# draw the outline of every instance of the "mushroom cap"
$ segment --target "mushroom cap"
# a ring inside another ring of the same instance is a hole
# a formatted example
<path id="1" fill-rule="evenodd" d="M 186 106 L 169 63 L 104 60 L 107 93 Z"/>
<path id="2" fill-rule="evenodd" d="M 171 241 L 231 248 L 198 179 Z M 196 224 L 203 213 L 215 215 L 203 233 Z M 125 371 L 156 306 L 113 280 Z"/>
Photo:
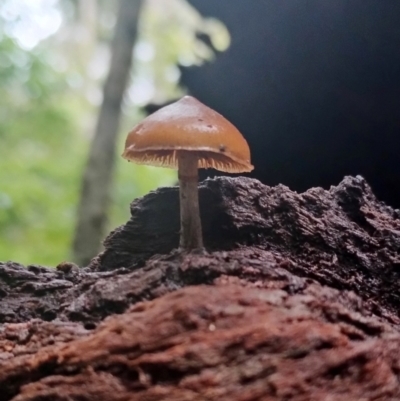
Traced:
<path id="1" fill-rule="evenodd" d="M 122 156 L 126 159 L 134 163 L 173 168 L 178 168 L 178 152 L 185 151 L 193 153 L 198 159 L 198 168 L 214 168 L 221 171 L 232 173 L 248 172 L 253 170 L 250 160 L 250 150 L 247 142 L 235 126 L 218 113 L 191 96 L 186 96 L 177 101 L 160 109 L 147 117 L 140 123 L 133 128 L 126 139 L 125 150 Z"/>

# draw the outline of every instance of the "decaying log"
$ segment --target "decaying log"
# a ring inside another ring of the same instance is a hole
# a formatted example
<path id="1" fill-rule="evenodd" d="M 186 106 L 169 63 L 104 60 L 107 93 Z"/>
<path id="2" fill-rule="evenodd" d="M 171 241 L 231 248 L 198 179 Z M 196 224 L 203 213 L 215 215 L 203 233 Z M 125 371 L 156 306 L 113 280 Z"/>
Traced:
<path id="1" fill-rule="evenodd" d="M 268 187 L 255 180 L 243 178 L 222 178 L 204 181 L 200 188 L 200 197 L 205 245 L 211 251 L 221 250 L 248 249 L 267 251 L 275 255 L 288 271 L 297 276 L 311 278 L 337 289 L 354 291 L 369 303 L 376 312 L 399 324 L 398 313 L 400 305 L 399 279 L 400 275 L 400 211 L 393 209 L 378 201 L 364 179 L 360 176 L 345 178 L 339 185 L 328 190 L 313 188 L 301 194 L 294 193 L 284 186 Z M 105 242 L 105 251 L 92 261 L 91 268 L 98 271 L 112 270 L 118 267 L 139 268 L 153 255 L 169 253 L 178 246 L 179 229 L 178 192 L 176 188 L 162 188 L 131 204 L 131 218 L 128 223 L 112 232 Z M 261 256 L 260 263 L 265 264 Z"/>
<path id="2" fill-rule="evenodd" d="M 378 201 L 362 177 L 346 177 L 338 186 L 326 190 L 315 188 L 299 195 L 282 186 L 272 188 L 247 178 L 220 178 L 203 182 L 199 190 L 205 243 L 209 254 L 185 254 L 177 252 L 179 221 L 178 188 L 163 188 L 133 202 L 129 222 L 113 231 L 105 241 L 105 251 L 82 269 L 67 265 L 54 269 L 37 266 L 24 267 L 12 262 L 0 264 L 0 388 L 3 401 L 84 400 L 314 400 L 399 400 L 400 343 L 399 320 L 400 213 Z"/>
<path id="3" fill-rule="evenodd" d="M 288 295 L 286 291 L 257 289 L 232 283 L 221 283 L 215 286 L 196 286 L 186 288 L 150 302 L 139 303 L 123 314 L 109 318 L 88 336 L 66 344 L 43 348 L 35 354 L 16 358 L 4 365 L 0 371 L 0 382 L 9 398 L 15 395 L 14 401 L 65 400 L 215 400 L 338 400 L 396 400 L 400 395 L 398 373 L 400 366 L 400 336 L 396 331 L 372 318 L 365 318 L 332 301 L 325 303 L 321 297 L 322 287 L 313 295 Z"/>

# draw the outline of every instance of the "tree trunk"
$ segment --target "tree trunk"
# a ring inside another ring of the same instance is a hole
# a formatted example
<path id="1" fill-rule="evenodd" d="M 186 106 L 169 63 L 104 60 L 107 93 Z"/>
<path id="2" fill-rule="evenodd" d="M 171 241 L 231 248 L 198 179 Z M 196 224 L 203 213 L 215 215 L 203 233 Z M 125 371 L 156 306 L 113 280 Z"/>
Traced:
<path id="1" fill-rule="evenodd" d="M 103 100 L 98 118 L 94 137 L 92 142 L 87 165 L 83 177 L 80 202 L 78 210 L 78 218 L 73 245 L 73 258 L 79 265 L 86 265 L 94 255 L 98 253 L 105 231 L 112 179 L 114 171 L 116 142 L 119 126 L 122 100 L 127 84 L 132 62 L 132 50 L 136 38 L 138 21 L 142 0 L 121 0 L 118 13 L 114 36 L 111 49 L 111 60 L 109 72 L 103 89 Z"/>

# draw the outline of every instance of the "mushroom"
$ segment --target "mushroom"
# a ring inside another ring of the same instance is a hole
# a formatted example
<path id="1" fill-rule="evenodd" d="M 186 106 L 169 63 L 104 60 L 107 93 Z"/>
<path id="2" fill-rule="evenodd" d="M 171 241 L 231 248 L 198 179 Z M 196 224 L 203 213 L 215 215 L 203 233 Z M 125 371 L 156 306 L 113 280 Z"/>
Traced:
<path id="1" fill-rule="evenodd" d="M 203 249 L 203 243 L 198 196 L 198 168 L 211 168 L 230 173 L 250 172 L 254 169 L 250 162 L 250 152 L 248 144 L 239 131 L 221 115 L 191 96 L 185 96 L 179 100 L 160 109 L 147 117 L 130 131 L 127 137 L 123 157 L 128 160 L 136 163 L 178 169 L 178 173 L 180 193 L 180 217 L 181 221 L 180 242 L 180 248 L 184 250 Z"/>

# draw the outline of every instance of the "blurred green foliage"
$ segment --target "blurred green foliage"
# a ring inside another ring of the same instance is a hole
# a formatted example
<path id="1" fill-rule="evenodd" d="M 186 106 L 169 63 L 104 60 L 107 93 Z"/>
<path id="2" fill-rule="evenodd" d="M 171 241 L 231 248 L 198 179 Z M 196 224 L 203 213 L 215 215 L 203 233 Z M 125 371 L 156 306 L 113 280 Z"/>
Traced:
<path id="1" fill-rule="evenodd" d="M 77 128 L 75 106 L 64 93 L 68 92 L 65 76 L 51 68 L 46 59 L 46 54 L 39 50 L 29 51 L 23 49 L 12 39 L 4 35 L 0 41 L 0 84 L 2 88 L 2 95 L 0 99 L 0 260 L 12 260 L 27 264 L 34 263 L 53 265 L 68 257 L 70 244 L 75 222 L 75 213 L 78 197 L 82 171 L 89 144 L 89 137 L 81 135 Z M 118 178 L 113 198 L 114 202 L 110 227 L 114 227 L 127 220 L 129 213 L 129 205 L 132 199 L 162 185 L 173 183 L 175 175 L 173 171 L 128 165 L 118 159 L 117 173 Z"/>
<path id="2" fill-rule="evenodd" d="M 58 103 L 60 95 L 65 89 L 64 81 L 61 76 L 51 69 L 46 62 L 45 55 L 38 52 L 24 50 L 11 38 L 4 34 L 0 41 L 0 84 L 3 90 L 0 100 L 0 259 L 11 259 L 24 262 L 38 262 L 49 263 L 54 260 L 55 255 L 65 253 L 69 245 L 65 243 L 65 237 L 70 233 L 76 198 L 76 184 L 81 162 L 75 163 L 74 159 L 82 160 L 82 146 L 77 155 L 74 151 L 76 138 L 73 125 L 64 106 Z"/>
<path id="3" fill-rule="evenodd" d="M 20 0 L 3 0 L 0 4 L 0 85 L 2 89 L 0 99 L 0 261 L 12 260 L 25 264 L 39 264 L 53 266 L 69 258 L 82 173 L 89 147 L 98 105 L 91 97 L 94 89 L 100 94 L 104 75 L 93 77 L 92 64 L 109 44 L 113 26 L 109 22 L 113 18 L 116 3 L 90 0 L 101 8 L 96 29 L 98 34 L 89 36 L 89 42 L 84 43 L 84 36 L 76 36 L 84 27 L 85 19 L 77 21 L 79 13 L 72 13 L 71 8 L 86 5 L 88 0 L 48 0 L 52 5 L 56 4 L 64 15 L 61 31 L 31 49 L 23 47 L 11 33 L 12 24 L 22 19 L 17 15 L 12 18 L 3 11 L 6 6 L 19 6 L 22 11 L 27 4 Z M 229 36 L 225 28 L 217 21 L 204 19 L 183 0 L 169 0 L 167 9 L 165 0 L 146 0 L 137 45 L 151 48 L 152 57 L 136 57 L 132 74 L 132 81 L 124 105 L 124 117 L 120 132 L 125 133 L 143 117 L 138 108 L 141 104 L 135 100 L 134 84 L 148 80 L 154 89 L 147 100 L 163 102 L 181 95 L 183 91 L 178 86 L 179 71 L 176 67 L 178 63 L 197 64 L 212 58 L 213 54 L 204 44 L 196 39 L 195 31 L 208 34 L 215 47 L 221 50 L 229 44 Z M 129 219 L 129 205 L 132 200 L 160 186 L 173 184 L 176 180 L 176 171 L 130 164 L 117 155 L 116 176 L 112 199 L 109 226 L 110 230 Z M 121 135 L 118 148 L 121 154 L 125 135 Z M 28 9 L 25 18 L 30 18 Z M 31 2 L 37 7 L 37 0 Z M 104 62 L 100 56 L 100 66 Z"/>

